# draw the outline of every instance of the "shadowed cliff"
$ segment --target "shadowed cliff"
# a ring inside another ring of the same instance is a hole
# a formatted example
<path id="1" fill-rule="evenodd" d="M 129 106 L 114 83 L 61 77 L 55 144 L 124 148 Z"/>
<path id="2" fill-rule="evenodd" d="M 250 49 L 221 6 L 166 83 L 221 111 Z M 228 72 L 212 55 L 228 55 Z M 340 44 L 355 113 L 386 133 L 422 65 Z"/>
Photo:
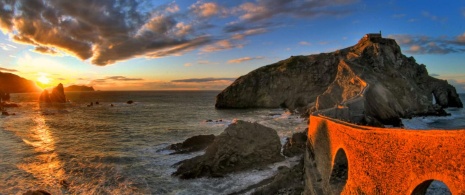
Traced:
<path id="1" fill-rule="evenodd" d="M 37 92 L 42 90 L 32 81 L 23 78 L 11 73 L 8 73 L 0 72 L 0 92 L 9 93 L 18 93 Z"/>
<path id="2" fill-rule="evenodd" d="M 454 87 L 443 80 L 437 79 L 428 75 L 425 65 L 416 63 L 414 58 L 403 55 L 399 46 L 393 39 L 381 38 L 380 34 L 372 34 L 364 37 L 354 46 L 333 52 L 306 56 L 294 56 L 290 58 L 255 70 L 239 78 L 217 96 L 216 108 L 273 108 L 280 107 L 307 112 L 314 112 L 358 123 L 381 126 L 381 124 L 399 125 L 399 117 L 408 117 L 418 115 L 438 115 L 445 114 L 443 108 L 463 106 Z M 433 95 L 437 103 L 433 105 Z"/>

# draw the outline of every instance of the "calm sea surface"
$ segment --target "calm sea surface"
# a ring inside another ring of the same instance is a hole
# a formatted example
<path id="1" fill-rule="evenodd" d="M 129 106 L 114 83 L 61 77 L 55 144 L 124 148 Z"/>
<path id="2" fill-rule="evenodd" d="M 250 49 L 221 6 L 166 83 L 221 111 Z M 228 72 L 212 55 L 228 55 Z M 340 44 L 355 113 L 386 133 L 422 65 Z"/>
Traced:
<path id="1" fill-rule="evenodd" d="M 294 163 L 295 159 L 291 159 L 272 165 L 268 169 L 251 171 L 234 174 L 220 179 L 199 179 L 183 181 L 170 176 L 175 170 L 172 164 L 199 154 L 169 155 L 170 151 L 162 150 L 170 144 L 180 142 L 191 136 L 202 134 L 220 134 L 233 119 L 255 121 L 277 130 L 283 141 L 288 136 L 294 132 L 304 130 L 307 124 L 300 118 L 278 109 L 218 110 L 214 109 L 215 97 L 219 91 L 153 91 L 149 92 L 70 92 L 66 94 L 70 102 L 64 104 L 42 105 L 37 102 L 39 94 L 12 94 L 12 101 L 20 104 L 20 108 L 9 108 L 7 112 L 17 114 L 13 116 L 0 116 L 0 194 L 21 194 L 28 190 L 42 189 L 55 194 L 227 194 L 244 188 L 272 175 L 280 165 L 288 165 Z M 134 100 L 134 104 L 125 104 L 129 100 Z M 86 106 L 93 101 L 93 107 Z M 212 122 L 206 122 L 209 118 Z"/>

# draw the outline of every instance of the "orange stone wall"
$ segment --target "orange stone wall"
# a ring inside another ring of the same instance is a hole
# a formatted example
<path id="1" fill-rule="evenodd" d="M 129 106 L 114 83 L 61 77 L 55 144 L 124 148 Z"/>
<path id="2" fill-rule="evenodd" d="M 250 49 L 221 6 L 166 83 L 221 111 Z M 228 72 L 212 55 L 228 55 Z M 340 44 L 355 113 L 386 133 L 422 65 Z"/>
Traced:
<path id="1" fill-rule="evenodd" d="M 313 148 L 316 161 L 316 166 L 321 176 L 323 185 L 327 188 L 336 153 L 340 148 L 345 151 L 348 161 L 348 178 L 341 194 L 411 194 L 416 187 L 425 181 L 434 179 L 444 182 L 454 195 L 460 195 L 465 194 L 465 130 L 408 130 L 392 128 L 375 128 L 355 125 L 320 116 L 311 116 L 308 133 L 309 141 Z"/>

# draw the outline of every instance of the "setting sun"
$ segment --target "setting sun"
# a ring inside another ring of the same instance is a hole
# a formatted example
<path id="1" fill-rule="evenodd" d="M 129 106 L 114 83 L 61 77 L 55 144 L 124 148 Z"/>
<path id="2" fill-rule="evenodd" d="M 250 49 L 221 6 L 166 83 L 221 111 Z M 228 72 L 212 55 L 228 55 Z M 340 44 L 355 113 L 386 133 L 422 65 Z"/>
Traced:
<path id="1" fill-rule="evenodd" d="M 40 77 L 37 78 L 37 82 L 38 81 L 42 84 L 49 84 L 51 79 L 47 77 L 47 75 L 42 73 L 41 72 Z"/>

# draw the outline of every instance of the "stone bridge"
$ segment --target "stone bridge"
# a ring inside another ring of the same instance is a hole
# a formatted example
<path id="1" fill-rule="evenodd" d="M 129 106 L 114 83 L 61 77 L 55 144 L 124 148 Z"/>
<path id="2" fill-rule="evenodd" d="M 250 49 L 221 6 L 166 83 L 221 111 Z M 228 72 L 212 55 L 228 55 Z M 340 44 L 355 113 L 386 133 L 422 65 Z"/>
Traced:
<path id="1" fill-rule="evenodd" d="M 390 194 L 399 195 L 424 194 L 430 183 L 434 180 L 442 181 L 449 188 L 453 195 L 465 195 L 465 130 L 407 130 L 396 128 L 376 128 L 356 125 L 321 116 L 310 116 L 310 122 L 308 132 L 308 148 L 305 159 L 306 181 L 306 194 Z"/>

